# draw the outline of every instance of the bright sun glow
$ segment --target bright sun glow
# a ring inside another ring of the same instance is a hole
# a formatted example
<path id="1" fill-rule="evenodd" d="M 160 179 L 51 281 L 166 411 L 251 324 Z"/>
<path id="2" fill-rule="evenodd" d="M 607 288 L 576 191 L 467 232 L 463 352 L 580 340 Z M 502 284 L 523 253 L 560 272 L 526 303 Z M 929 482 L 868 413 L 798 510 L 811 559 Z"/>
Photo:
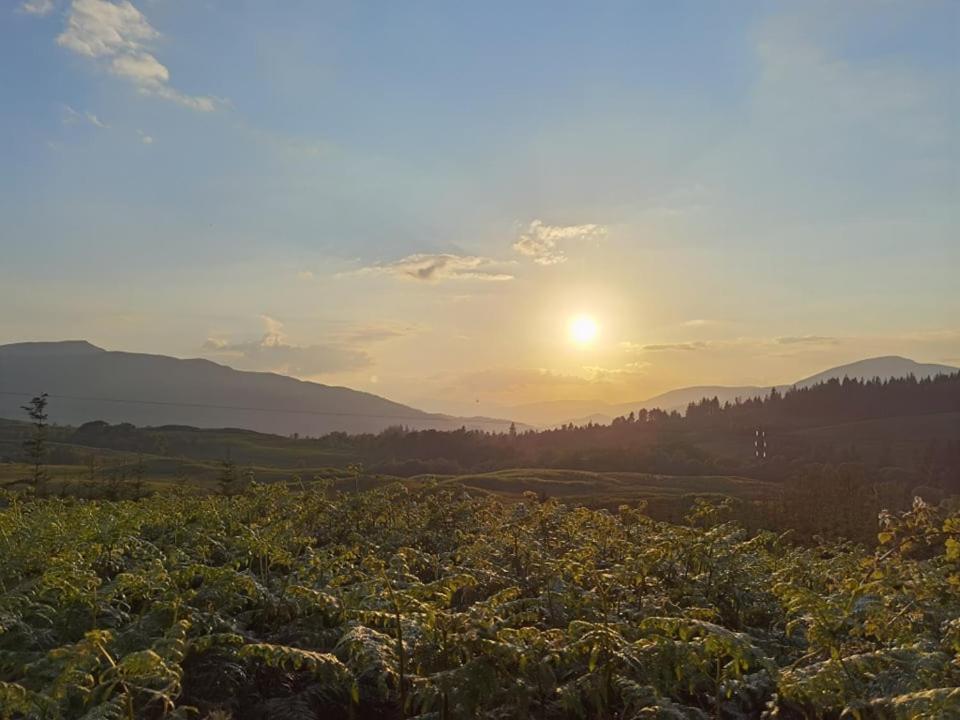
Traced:
<path id="1" fill-rule="evenodd" d="M 595 320 L 588 315 L 578 315 L 571 319 L 569 327 L 569 332 L 571 339 L 580 344 L 587 344 L 593 341 L 596 337 L 598 333 L 598 326 Z"/>

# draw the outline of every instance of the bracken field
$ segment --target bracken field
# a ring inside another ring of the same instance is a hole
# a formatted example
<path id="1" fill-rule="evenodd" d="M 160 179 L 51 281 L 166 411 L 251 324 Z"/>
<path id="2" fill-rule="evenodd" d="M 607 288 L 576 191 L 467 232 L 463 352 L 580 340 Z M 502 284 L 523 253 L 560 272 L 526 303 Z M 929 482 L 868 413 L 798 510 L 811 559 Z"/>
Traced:
<path id="1" fill-rule="evenodd" d="M 918 501 L 910 512 L 880 516 L 876 550 L 838 542 L 796 544 L 789 536 L 748 532 L 725 520 L 725 505 L 696 505 L 685 526 L 654 522 L 637 506 L 614 513 L 573 507 L 532 495 L 512 504 L 452 487 L 391 487 L 345 495 L 322 484 L 295 491 L 280 485 L 257 485 L 231 496 L 205 496 L 173 489 L 136 502 L 41 498 L 7 493 L 0 500 L 0 714 L 4 718 L 437 718 L 960 718 L 960 521 Z"/>

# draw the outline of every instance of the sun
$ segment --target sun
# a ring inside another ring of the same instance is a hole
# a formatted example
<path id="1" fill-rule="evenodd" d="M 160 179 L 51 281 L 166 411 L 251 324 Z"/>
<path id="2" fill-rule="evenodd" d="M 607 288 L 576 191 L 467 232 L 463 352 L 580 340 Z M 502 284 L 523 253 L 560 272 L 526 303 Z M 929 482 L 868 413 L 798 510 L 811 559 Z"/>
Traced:
<path id="1" fill-rule="evenodd" d="M 594 341 L 598 333 L 599 328 L 595 320 L 590 316 L 583 313 L 572 318 L 569 325 L 569 334 L 571 339 L 578 344 L 585 345 Z"/>

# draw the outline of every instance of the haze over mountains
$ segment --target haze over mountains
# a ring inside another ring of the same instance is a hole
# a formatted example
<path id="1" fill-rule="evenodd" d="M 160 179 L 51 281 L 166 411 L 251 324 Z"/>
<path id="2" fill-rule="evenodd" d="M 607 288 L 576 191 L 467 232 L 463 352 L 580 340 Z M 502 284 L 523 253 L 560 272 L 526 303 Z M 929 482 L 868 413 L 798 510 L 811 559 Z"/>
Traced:
<path id="1" fill-rule="evenodd" d="M 684 410 L 689 403 L 704 397 L 718 397 L 722 403 L 769 393 L 769 386 L 699 386 L 676 389 L 648 399 L 619 404 L 555 402 L 520 406 L 505 410 L 508 419 L 468 418 L 430 413 L 365 392 L 304 381 L 272 373 L 240 371 L 206 360 L 104 350 L 84 341 L 21 343 L 0 346 L 0 417 L 21 418 L 20 406 L 31 396 L 45 391 L 51 395 L 50 416 L 53 422 L 76 425 L 93 420 L 149 426 L 176 424 L 204 427 L 235 427 L 285 435 L 319 435 L 334 431 L 373 432 L 401 424 L 416 429 L 452 429 L 464 426 L 495 431 L 507 430 L 511 421 L 540 426 L 564 423 L 609 422 L 612 418 L 642 409 Z M 958 371 L 951 366 L 918 363 L 906 358 L 887 355 L 836 367 L 778 388 L 811 385 L 834 378 L 885 378 L 912 375 L 920 378 Z"/>
<path id="2" fill-rule="evenodd" d="M 87 421 L 128 422 L 141 426 L 179 424 L 200 427 L 235 427 L 285 435 L 320 435 L 334 431 L 375 432 L 400 424 L 413 428 L 455 429 L 463 426 L 505 431 L 510 421 L 481 418 L 465 418 L 425 412 L 366 392 L 305 381 L 273 373 L 240 371 L 203 359 L 180 359 L 161 355 L 108 351 L 84 341 L 63 341 L 0 345 L 0 417 L 22 418 L 21 406 L 32 396 L 44 391 L 52 396 L 49 410 L 51 422 L 76 425 Z"/>
<path id="3" fill-rule="evenodd" d="M 672 390 L 647 399 L 624 403 L 608 404 L 595 402 L 563 401 L 532 404 L 502 409 L 503 414 L 522 422 L 534 425 L 564 424 L 570 422 L 580 425 L 589 422 L 606 424 L 614 418 L 639 410 L 657 408 L 667 411 L 684 411 L 689 403 L 705 398 L 717 397 L 721 403 L 759 396 L 770 392 L 772 386 L 693 386 Z M 904 377 L 911 374 L 919 379 L 943 373 L 951 374 L 959 370 L 955 367 L 938 364 L 919 363 L 913 360 L 897 356 L 883 356 L 863 360 L 831 368 L 794 382 L 775 386 L 780 392 L 792 387 L 806 387 L 833 379 L 848 377 L 862 379 Z"/>

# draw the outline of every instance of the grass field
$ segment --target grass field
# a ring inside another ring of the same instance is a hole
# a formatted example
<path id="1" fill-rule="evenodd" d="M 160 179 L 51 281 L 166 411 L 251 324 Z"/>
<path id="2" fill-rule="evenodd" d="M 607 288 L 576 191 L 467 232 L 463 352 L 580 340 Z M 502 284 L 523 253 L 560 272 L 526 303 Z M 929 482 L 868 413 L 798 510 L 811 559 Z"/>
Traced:
<path id="1" fill-rule="evenodd" d="M 625 472 L 599 472 L 538 468 L 508 469 L 478 474 L 418 476 L 401 480 L 393 476 L 364 474 L 358 481 L 343 467 L 355 458 L 344 452 L 317 446 L 314 442 L 233 429 L 216 430 L 174 427 L 137 429 L 139 447 L 152 446 L 153 452 L 134 452 L 62 442 L 71 438 L 72 429 L 51 428 L 49 448 L 51 457 L 73 458 L 74 463 L 51 463 L 47 469 L 55 492 L 82 493 L 94 477 L 98 483 L 132 483 L 139 476 L 144 490 L 156 490 L 183 483 L 208 491 L 216 490 L 223 471 L 223 458 L 230 457 L 241 474 L 250 472 L 257 482 L 299 484 L 325 479 L 342 489 L 368 489 L 399 480 L 413 487 L 432 481 L 509 498 L 520 498 L 524 492 L 561 499 L 570 504 L 615 508 L 619 504 L 646 500 L 653 508 L 695 496 L 731 496 L 746 500 L 770 499 L 777 493 L 777 485 L 749 478 L 725 476 L 680 476 Z M 0 421 L 0 457 L 14 458 L 20 454 L 20 446 L 29 428 L 24 422 Z M 0 485 L 8 485 L 30 475 L 27 466 L 0 462 Z"/>
<path id="2" fill-rule="evenodd" d="M 568 504 L 615 509 L 620 505 L 645 501 L 654 515 L 675 517 L 681 515 L 696 497 L 732 497 L 747 501 L 775 499 L 779 490 L 778 484 L 748 478 L 725 476 L 681 476 L 618 472 L 611 473 L 535 468 L 512 469 L 480 474 L 450 475 L 424 475 L 408 478 L 366 474 L 358 478 L 340 469 L 325 467 L 296 470 L 266 467 L 250 467 L 257 482 L 308 486 L 319 480 L 331 481 L 336 489 L 348 491 L 359 488 L 362 492 L 398 481 L 414 489 L 432 482 L 444 486 L 459 486 L 469 491 L 493 495 L 509 500 L 518 500 L 529 491 L 540 497 L 557 498 Z M 142 490 L 157 491 L 182 483 L 210 492 L 218 490 L 218 480 L 221 469 L 218 463 L 183 462 L 159 457 L 145 457 L 140 460 L 143 468 Z M 73 465 L 48 466 L 51 491 L 83 495 L 88 491 L 88 467 Z M 98 470 L 98 485 L 109 484 L 111 478 L 129 488 L 134 481 L 137 458 L 126 457 Z M 0 486 L 10 484 L 29 475 L 29 468 L 23 465 L 0 464 Z"/>
<path id="3" fill-rule="evenodd" d="M 444 477 L 442 483 L 459 485 L 504 496 L 522 495 L 526 491 L 549 497 L 556 497 L 576 504 L 609 506 L 621 502 L 633 502 L 640 499 L 651 500 L 678 498 L 691 495 L 724 495 L 749 500 L 769 499 L 776 496 L 777 484 L 746 478 L 727 476 L 683 476 L 620 472 L 602 473 L 573 470 L 535 469 L 512 469 L 488 473 Z"/>
<path id="4" fill-rule="evenodd" d="M 186 484 L 207 491 L 218 491 L 225 458 L 231 458 L 239 475 L 264 483 L 308 484 L 316 480 L 332 481 L 339 489 L 367 489 L 398 481 L 414 488 L 431 481 L 516 500 L 529 491 L 543 497 L 556 497 L 568 504 L 612 508 L 645 500 L 654 514 L 675 519 L 696 497 L 727 496 L 754 503 L 778 499 L 782 487 L 777 483 L 730 474 L 701 475 L 610 472 L 520 467 L 479 473 L 419 476 L 402 479 L 389 475 L 366 473 L 357 481 L 346 466 L 362 459 L 351 444 L 276 436 L 239 429 L 201 429 L 185 427 L 138 428 L 113 426 L 110 442 L 125 450 L 102 447 L 96 437 L 81 445 L 87 435 L 72 428 L 50 427 L 48 441 L 50 489 L 71 494 L 93 494 L 92 486 L 107 484 L 115 495 L 137 482 L 142 490 L 157 490 L 177 484 Z M 799 429 L 772 429 L 769 436 L 774 452 L 826 446 L 856 448 L 856 457 L 873 462 L 883 458 L 907 467 L 914 465 L 930 441 L 944 442 L 960 436 L 960 412 L 872 420 Z M 717 457 L 733 457 L 745 462 L 751 458 L 752 442 L 741 430 L 719 429 L 706 433 L 680 433 L 675 437 Z M 10 462 L 22 456 L 22 442 L 31 433 L 28 423 L 0 419 L 0 486 L 9 486 L 29 475 L 27 467 Z"/>

